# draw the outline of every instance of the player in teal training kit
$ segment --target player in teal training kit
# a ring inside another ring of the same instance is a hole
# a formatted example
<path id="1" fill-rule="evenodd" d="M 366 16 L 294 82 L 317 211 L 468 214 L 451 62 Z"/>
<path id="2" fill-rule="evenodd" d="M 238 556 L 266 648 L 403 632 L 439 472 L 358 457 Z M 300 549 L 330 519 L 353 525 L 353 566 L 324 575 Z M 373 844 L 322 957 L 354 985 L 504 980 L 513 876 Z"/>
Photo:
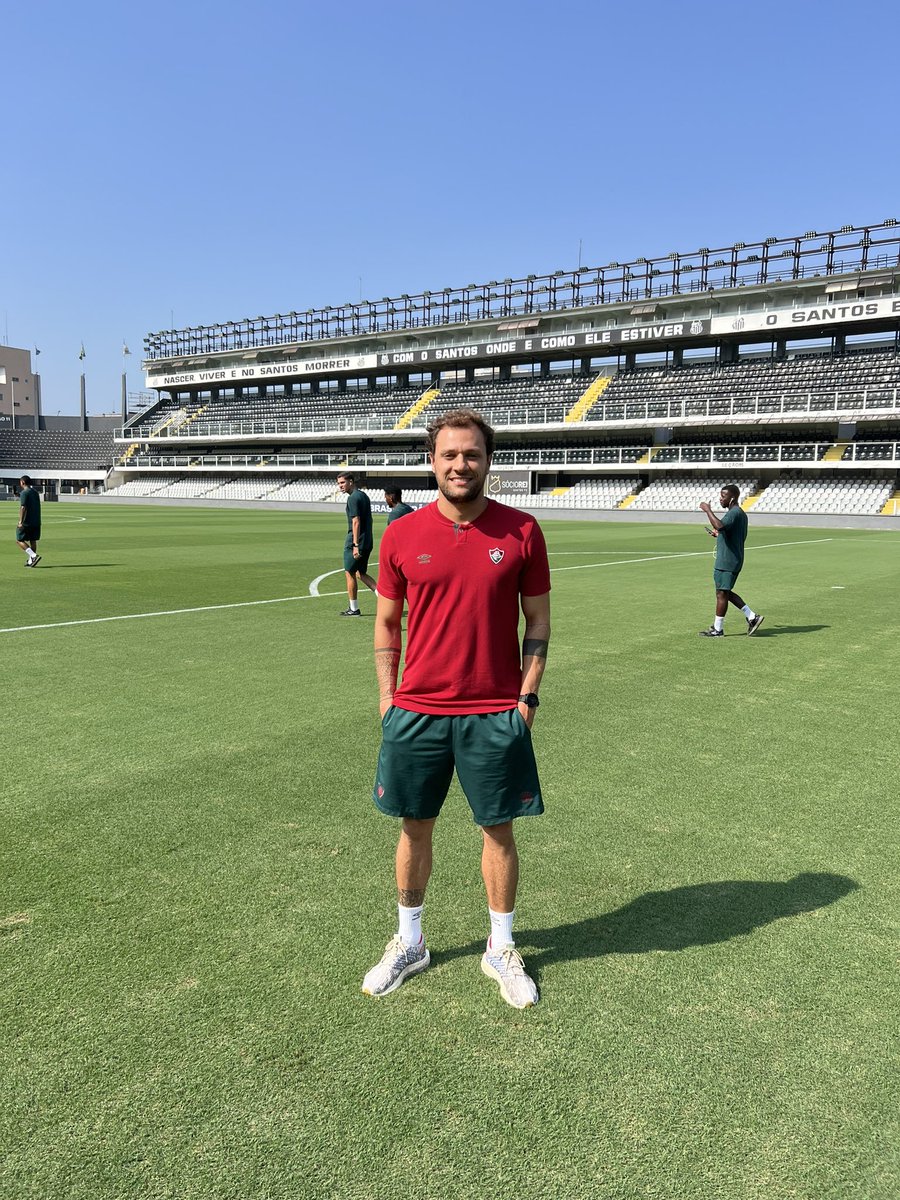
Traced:
<path id="1" fill-rule="evenodd" d="M 25 567 L 34 567 L 42 558 L 37 552 L 37 543 L 41 535 L 41 508 L 39 492 L 32 486 L 30 477 L 24 474 L 20 479 L 20 506 L 19 519 L 16 531 L 16 542 L 26 555 Z"/>
<path id="2" fill-rule="evenodd" d="M 713 625 L 699 634 L 703 637 L 724 637 L 724 621 L 729 602 L 740 609 L 746 618 L 748 635 L 753 635 L 761 625 L 764 618 L 752 610 L 733 589 L 742 568 L 744 559 L 744 545 L 747 537 L 748 517 L 738 503 L 739 489 L 734 484 L 724 486 L 720 493 L 720 502 L 725 511 L 721 519 L 714 514 L 710 505 L 706 502 L 701 503 L 700 507 L 710 521 L 709 533 L 717 539 L 717 545 L 713 576 L 716 590 L 716 611 Z"/>
<path id="3" fill-rule="evenodd" d="M 357 617 L 362 616 L 358 604 L 358 579 L 362 580 L 371 591 L 376 592 L 376 581 L 367 572 L 369 558 L 374 547 L 371 503 L 367 494 L 356 486 L 353 473 L 343 472 L 336 477 L 340 491 L 347 496 L 346 510 L 348 527 L 344 548 L 343 558 L 348 596 L 348 608 L 341 611 L 340 616 Z"/>
<path id="4" fill-rule="evenodd" d="M 390 510 L 387 520 L 387 526 L 404 516 L 411 514 L 414 510 L 412 507 L 402 501 L 402 490 L 398 487 L 385 488 L 385 501 Z"/>

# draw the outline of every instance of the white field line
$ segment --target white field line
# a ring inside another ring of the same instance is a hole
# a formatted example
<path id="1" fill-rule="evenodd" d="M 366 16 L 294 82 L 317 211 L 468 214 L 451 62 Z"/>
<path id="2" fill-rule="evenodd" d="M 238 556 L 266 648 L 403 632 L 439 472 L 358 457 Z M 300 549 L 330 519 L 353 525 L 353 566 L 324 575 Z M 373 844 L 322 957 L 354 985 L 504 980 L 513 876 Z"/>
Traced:
<path id="1" fill-rule="evenodd" d="M 315 598 L 310 594 L 297 596 L 178 609 L 120 615 L 7 628 L 0 628 L 0 634 L 102 623 L 213 611 L 267 605 L 279 604 Z M 343 592 L 323 593 L 326 596 L 341 596 Z"/>
<path id="2" fill-rule="evenodd" d="M 332 575 L 343 574 L 343 569 L 323 573 L 311 582 L 309 594 L 271 599 L 129 614 L 5 628 L 0 628 L 0 634 L 21 632 L 141 619 L 287 603 L 326 596 L 343 596 L 343 591 L 322 593 L 317 589 L 320 582 Z M 699 556 L 711 556 L 715 551 L 698 551 L 597 563 L 551 568 L 552 573 L 638 563 Z M 754 550 L 806 544 L 819 544 L 834 541 L 832 538 L 792 541 L 754 546 Z"/>
<path id="3" fill-rule="evenodd" d="M 627 565 L 639 563 L 700 556 L 713 556 L 714 550 L 692 552 L 682 552 L 674 554 L 667 554 L 607 562 L 601 562 L 551 568 L 551 573 L 566 571 L 600 568 L 618 565 Z M 836 540 L 831 538 L 797 540 L 780 543 L 765 544 L 751 547 L 753 551 L 764 549 L 807 544 L 817 544 L 829 542 Z"/>

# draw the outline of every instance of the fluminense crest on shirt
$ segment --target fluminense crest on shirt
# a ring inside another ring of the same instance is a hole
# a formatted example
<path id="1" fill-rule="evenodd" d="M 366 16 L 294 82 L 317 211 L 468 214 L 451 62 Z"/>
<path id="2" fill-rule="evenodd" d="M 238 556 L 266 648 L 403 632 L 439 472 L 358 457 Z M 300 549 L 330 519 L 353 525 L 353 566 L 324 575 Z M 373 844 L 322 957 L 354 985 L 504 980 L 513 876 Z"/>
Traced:
<path id="1" fill-rule="evenodd" d="M 498 565 L 502 560 L 505 553 L 503 549 L 495 547 L 489 550 L 489 555 L 492 562 Z"/>

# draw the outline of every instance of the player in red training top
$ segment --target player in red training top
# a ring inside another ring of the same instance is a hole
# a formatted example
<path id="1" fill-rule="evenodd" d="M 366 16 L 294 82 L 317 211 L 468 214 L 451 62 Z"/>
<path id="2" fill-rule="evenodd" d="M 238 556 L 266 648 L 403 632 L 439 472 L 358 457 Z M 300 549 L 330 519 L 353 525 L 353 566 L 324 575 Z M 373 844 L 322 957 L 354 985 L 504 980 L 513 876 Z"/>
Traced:
<path id="1" fill-rule="evenodd" d="M 380 689 L 383 736 L 373 796 L 381 812 L 403 819 L 396 859 L 400 925 L 380 961 L 364 976 L 363 992 L 377 997 L 387 994 L 431 962 L 420 925 L 425 892 L 431 871 L 433 829 L 455 770 L 483 836 L 482 871 L 490 913 L 490 933 L 481 969 L 498 982 L 505 1001 L 520 1009 L 537 1003 L 538 991 L 513 943 L 512 926 L 518 878 L 518 857 L 512 828 L 515 817 L 542 813 L 543 805 L 531 738 L 550 632 L 549 571 L 544 537 L 534 517 L 485 498 L 484 487 L 493 449 L 494 432 L 476 412 L 462 408 L 445 414 L 429 426 L 426 445 L 440 493 L 437 501 L 389 525 L 380 544 L 375 656 Z M 409 608 L 404 672 L 398 686 L 404 601 Z M 523 641 L 518 645 L 519 607 L 526 617 Z"/>

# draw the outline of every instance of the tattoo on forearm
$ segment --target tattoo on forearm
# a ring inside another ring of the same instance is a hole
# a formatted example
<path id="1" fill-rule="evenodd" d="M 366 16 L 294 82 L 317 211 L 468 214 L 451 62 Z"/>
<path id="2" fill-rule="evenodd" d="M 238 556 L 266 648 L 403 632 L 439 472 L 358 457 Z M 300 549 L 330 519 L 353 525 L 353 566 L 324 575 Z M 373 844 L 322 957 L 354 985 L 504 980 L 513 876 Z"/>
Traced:
<path id="1" fill-rule="evenodd" d="M 404 907 L 417 907 L 423 905 L 425 893 L 424 889 L 398 889 L 398 896 L 399 904 Z"/>
<path id="2" fill-rule="evenodd" d="M 396 647 L 375 648 L 375 659 L 376 673 L 381 697 L 392 697 L 396 688 L 400 657 L 400 650 Z"/>
<path id="3" fill-rule="evenodd" d="M 523 641 L 522 649 L 523 657 L 530 656 L 546 659 L 548 651 L 548 639 L 532 638 L 525 637 Z"/>

